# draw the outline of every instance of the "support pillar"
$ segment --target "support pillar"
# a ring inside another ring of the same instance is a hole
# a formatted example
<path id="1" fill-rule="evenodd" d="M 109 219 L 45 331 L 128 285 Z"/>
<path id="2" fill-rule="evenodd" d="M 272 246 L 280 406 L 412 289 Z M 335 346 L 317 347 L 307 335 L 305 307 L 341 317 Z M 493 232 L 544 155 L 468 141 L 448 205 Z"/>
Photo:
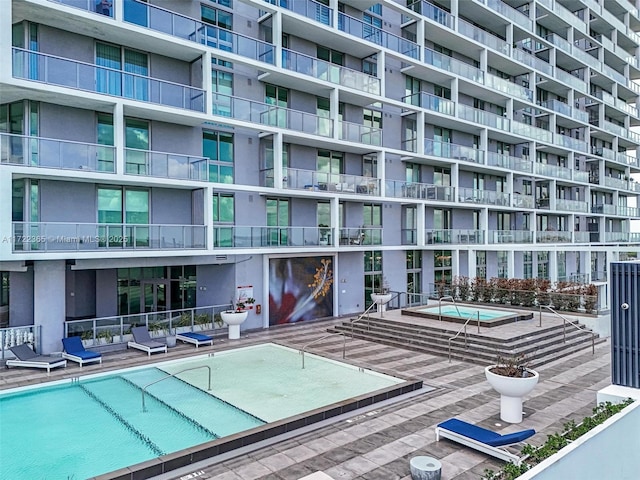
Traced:
<path id="1" fill-rule="evenodd" d="M 66 313 L 66 306 L 65 302 L 66 294 L 66 265 L 65 260 L 45 260 L 34 262 L 34 286 L 33 291 L 34 313 L 34 325 L 39 328 L 41 350 L 38 354 L 48 354 L 52 352 L 58 352 L 62 350 L 61 340 L 64 336 L 64 324 Z"/>

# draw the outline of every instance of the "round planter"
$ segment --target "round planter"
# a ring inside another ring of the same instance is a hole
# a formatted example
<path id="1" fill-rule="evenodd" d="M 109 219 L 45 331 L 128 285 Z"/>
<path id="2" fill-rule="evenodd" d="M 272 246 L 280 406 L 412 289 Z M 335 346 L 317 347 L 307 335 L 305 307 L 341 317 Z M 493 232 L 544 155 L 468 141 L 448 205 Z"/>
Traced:
<path id="1" fill-rule="evenodd" d="M 248 315 L 248 311 L 243 311 L 241 312 L 221 312 L 220 314 L 222 319 L 224 323 L 228 325 L 228 339 L 240 339 L 240 325 L 246 320 Z"/>
<path id="2" fill-rule="evenodd" d="M 377 305 L 377 312 L 382 314 L 382 312 L 386 311 L 386 304 L 390 301 L 392 297 L 391 293 L 386 294 L 370 293 L 371 300 Z"/>
<path id="3" fill-rule="evenodd" d="M 503 421 L 511 423 L 521 423 L 523 415 L 522 410 L 523 397 L 532 391 L 539 379 L 539 374 L 535 371 L 530 369 L 526 370 L 532 375 L 528 377 L 509 377 L 496 374 L 489 371 L 497 365 L 485 366 L 485 375 L 487 380 L 494 389 L 501 394 L 501 408 L 500 417 Z"/>

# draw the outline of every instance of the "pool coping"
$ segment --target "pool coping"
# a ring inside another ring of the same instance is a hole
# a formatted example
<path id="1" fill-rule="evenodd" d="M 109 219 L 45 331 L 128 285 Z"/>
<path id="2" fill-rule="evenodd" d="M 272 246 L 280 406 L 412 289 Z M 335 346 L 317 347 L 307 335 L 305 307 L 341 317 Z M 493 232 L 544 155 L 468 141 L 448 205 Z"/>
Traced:
<path id="1" fill-rule="evenodd" d="M 215 456 L 223 454 L 289 433 L 302 428 L 306 427 L 397 397 L 415 392 L 423 388 L 423 380 L 412 379 L 368 393 L 357 396 L 280 420 L 259 426 L 240 432 L 136 464 L 89 478 L 88 480 L 141 480 L 150 478 L 192 465 L 205 460 L 210 460 Z"/>
<path id="2" fill-rule="evenodd" d="M 534 316 L 534 312 L 513 310 L 502 310 L 498 308 L 485 309 L 494 312 L 499 312 L 504 311 L 506 315 L 487 321 L 482 319 L 478 322 L 474 319 L 465 318 L 446 315 L 439 315 L 438 313 L 422 312 L 418 309 L 424 309 L 425 305 L 401 309 L 401 315 L 406 316 L 410 316 L 435 320 L 440 320 L 458 324 L 464 324 L 468 322 L 473 325 L 479 324 L 480 326 L 489 328 L 523 321 L 531 320 Z M 460 305 L 468 309 L 470 305 Z M 483 310 L 480 308 L 475 308 L 472 310 Z M 431 306 L 427 308 L 438 308 Z"/>

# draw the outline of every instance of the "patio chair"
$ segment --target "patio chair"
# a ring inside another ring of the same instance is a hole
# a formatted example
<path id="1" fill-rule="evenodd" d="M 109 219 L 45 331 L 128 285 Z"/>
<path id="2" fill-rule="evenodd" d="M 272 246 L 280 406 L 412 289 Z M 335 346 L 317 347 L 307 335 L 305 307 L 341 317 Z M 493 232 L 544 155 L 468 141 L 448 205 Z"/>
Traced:
<path id="1" fill-rule="evenodd" d="M 26 343 L 12 347 L 8 349 L 15 355 L 16 359 L 7 360 L 5 364 L 6 368 L 10 366 L 16 366 L 30 368 L 42 368 L 47 370 L 47 373 L 50 373 L 51 369 L 62 366 L 66 368 L 67 360 L 59 357 L 40 355 L 36 354 Z"/>
<path id="2" fill-rule="evenodd" d="M 74 336 L 62 339 L 63 349 L 62 357 L 75 362 L 79 363 L 81 368 L 86 363 L 90 363 L 97 362 L 102 363 L 102 355 L 97 352 L 86 350 L 79 336 Z"/>
<path id="3" fill-rule="evenodd" d="M 533 429 L 524 430 L 504 435 L 495 432 L 466 422 L 458 419 L 453 418 L 437 425 L 435 430 L 436 436 L 436 440 L 439 441 L 441 436 L 500 459 L 520 465 L 522 459 L 514 453 L 512 453 L 502 447 L 519 443 L 532 436 L 536 433 Z"/>
<path id="4" fill-rule="evenodd" d="M 131 330 L 134 340 L 127 343 L 127 348 L 135 348 L 146 352 L 149 357 L 152 353 L 159 352 L 167 353 L 167 344 L 158 342 L 151 339 L 148 329 L 142 325 L 138 327 L 133 327 Z"/>
<path id="5" fill-rule="evenodd" d="M 191 343 L 195 345 L 196 349 L 200 346 L 208 344 L 213 345 L 213 337 L 206 335 L 193 332 L 186 332 L 182 333 L 176 334 L 176 340 L 179 340 L 185 343 Z"/>

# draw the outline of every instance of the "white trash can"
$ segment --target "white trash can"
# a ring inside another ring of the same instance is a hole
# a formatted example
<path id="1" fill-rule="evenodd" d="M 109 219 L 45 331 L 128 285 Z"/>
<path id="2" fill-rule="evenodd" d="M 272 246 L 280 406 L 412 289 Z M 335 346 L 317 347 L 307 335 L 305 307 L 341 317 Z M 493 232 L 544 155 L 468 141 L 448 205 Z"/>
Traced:
<path id="1" fill-rule="evenodd" d="M 442 465 L 440 461 L 432 457 L 426 456 L 417 456 L 410 459 L 410 468 L 412 480 L 441 480 L 441 471 Z"/>

